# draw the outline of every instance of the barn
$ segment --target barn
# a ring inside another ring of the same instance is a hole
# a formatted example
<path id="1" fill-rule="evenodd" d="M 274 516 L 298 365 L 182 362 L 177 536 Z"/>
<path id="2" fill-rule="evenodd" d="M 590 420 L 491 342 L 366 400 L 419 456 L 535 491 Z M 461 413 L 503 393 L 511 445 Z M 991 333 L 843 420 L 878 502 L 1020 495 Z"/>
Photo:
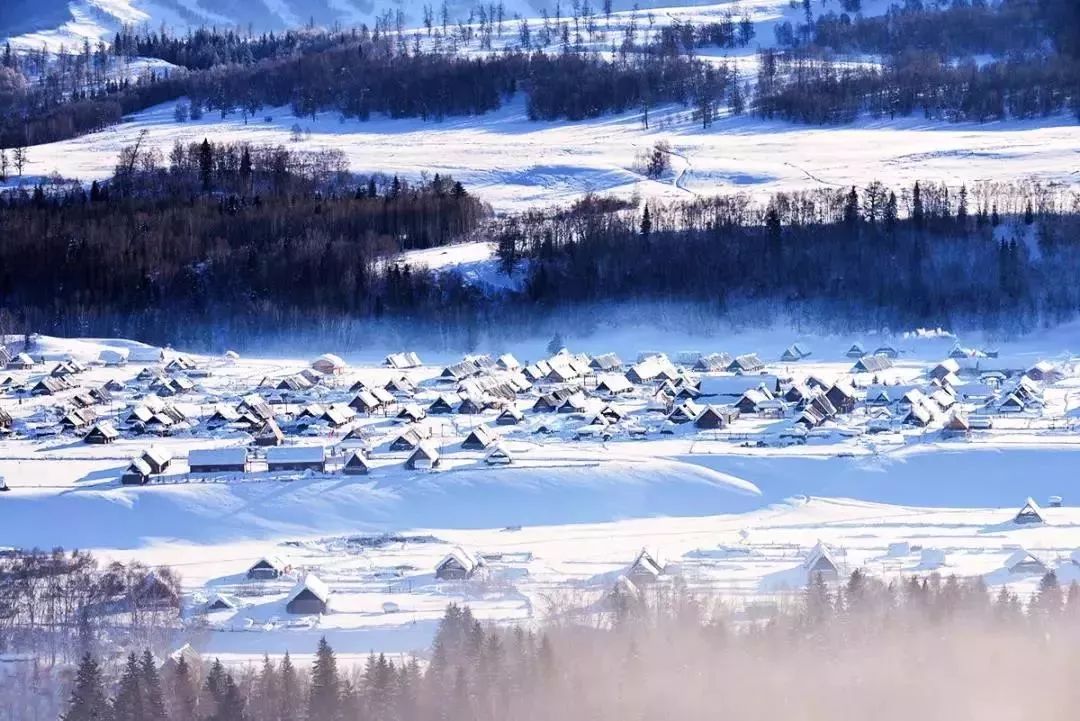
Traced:
<path id="1" fill-rule="evenodd" d="M 313 574 L 309 574 L 297 586 L 290 595 L 286 604 L 286 613 L 304 615 L 325 614 L 329 612 L 331 592 L 327 585 L 320 579 Z"/>

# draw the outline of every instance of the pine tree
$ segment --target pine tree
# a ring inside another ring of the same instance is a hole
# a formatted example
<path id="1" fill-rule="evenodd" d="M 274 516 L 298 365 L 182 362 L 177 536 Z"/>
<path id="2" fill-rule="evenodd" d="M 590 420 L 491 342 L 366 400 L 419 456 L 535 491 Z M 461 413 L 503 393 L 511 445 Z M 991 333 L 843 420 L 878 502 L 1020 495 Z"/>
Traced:
<path id="1" fill-rule="evenodd" d="M 1032 602 L 1032 610 L 1036 613 L 1046 616 L 1055 616 L 1061 612 L 1063 599 L 1061 588 L 1055 572 L 1049 570 L 1041 579 L 1038 590 Z"/>
<path id="2" fill-rule="evenodd" d="M 164 698 L 160 676 L 157 669 L 155 660 L 148 648 L 143 655 L 140 666 L 140 681 L 144 707 L 143 716 L 143 721 L 167 721 Z"/>
<path id="3" fill-rule="evenodd" d="M 252 165 L 252 161 L 249 148 L 245 146 L 242 152 L 240 167 L 239 172 L 241 184 L 241 192 L 248 193 L 252 191 L 250 185 L 253 171 Z"/>
<path id="4" fill-rule="evenodd" d="M 859 197 L 855 186 L 852 186 L 851 191 L 846 195 L 844 210 L 844 222 L 850 228 L 855 228 L 860 220 Z"/>
<path id="5" fill-rule="evenodd" d="M 110 721 L 111 711 L 105 690 L 101 670 L 93 656 L 88 653 L 83 658 L 78 668 L 67 710 L 61 717 L 61 721 Z"/>
<path id="6" fill-rule="evenodd" d="M 1000 219 L 997 206 L 995 203 L 992 208 L 991 217 L 991 226 L 996 228 L 1000 223 Z"/>
<path id="7" fill-rule="evenodd" d="M 300 717 L 300 706 L 299 702 L 300 686 L 296 671 L 288 652 L 286 652 L 281 663 L 280 672 L 280 687 L 281 697 L 279 721 L 292 721 Z"/>
<path id="8" fill-rule="evenodd" d="M 1024 217 L 1024 223 L 1029 226 L 1033 224 L 1035 219 L 1033 207 L 1032 202 L 1028 200 L 1025 208 Z"/>
<path id="9" fill-rule="evenodd" d="M 897 198 L 894 192 L 890 192 L 888 198 L 884 211 L 884 225 L 887 232 L 892 235 L 895 231 L 898 220 L 898 207 Z"/>
<path id="10" fill-rule="evenodd" d="M 217 705 L 216 713 L 211 717 L 211 721 L 245 721 L 245 701 L 241 692 L 231 674 L 226 674 L 223 682 L 221 698 Z"/>
<path id="11" fill-rule="evenodd" d="M 204 191 L 210 191 L 212 184 L 213 160 L 213 148 L 205 137 L 199 149 L 199 161 L 200 175 L 202 186 Z"/>
<path id="12" fill-rule="evenodd" d="M 136 654 L 130 653 L 121 677 L 116 695 L 113 701 L 112 721 L 143 721 L 145 713 L 141 680 L 141 670 Z"/>
<path id="13" fill-rule="evenodd" d="M 170 690 L 169 699 L 169 716 L 172 721 L 187 721 L 195 718 L 198 705 L 198 692 L 192 670 L 182 654 L 179 659 L 171 676 L 169 686 Z"/>
<path id="14" fill-rule="evenodd" d="M 646 203 L 641 222 L 641 235 L 647 239 L 651 233 L 652 227 L 652 222 L 648 205 Z"/>
<path id="15" fill-rule="evenodd" d="M 961 187 L 959 194 L 959 202 L 956 217 L 957 224 L 962 230 L 966 230 L 968 217 L 968 195 L 966 185 Z"/>
<path id="16" fill-rule="evenodd" d="M 253 719 L 271 721 L 280 708 L 281 698 L 279 679 L 278 673 L 272 661 L 265 654 L 263 665 L 255 685 L 255 689 L 251 696 L 251 715 Z"/>
<path id="17" fill-rule="evenodd" d="M 916 230 L 922 231 L 924 225 L 924 210 L 921 192 L 920 182 L 916 182 L 913 189 L 912 202 L 912 220 Z"/>
<path id="18" fill-rule="evenodd" d="M 308 697 L 307 716 L 308 721 L 337 721 L 340 707 L 340 683 L 335 656 L 324 636 L 319 643 L 312 669 L 311 686 Z"/>

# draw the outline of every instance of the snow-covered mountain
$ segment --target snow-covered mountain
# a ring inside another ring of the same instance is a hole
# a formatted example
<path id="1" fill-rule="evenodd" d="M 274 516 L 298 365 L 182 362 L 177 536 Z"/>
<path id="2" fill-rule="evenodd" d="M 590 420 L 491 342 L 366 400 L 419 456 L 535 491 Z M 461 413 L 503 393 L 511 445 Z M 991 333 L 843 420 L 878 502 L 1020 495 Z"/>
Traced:
<path id="1" fill-rule="evenodd" d="M 0 5 L 0 39 L 10 39 L 18 45 L 38 48 L 44 43 L 54 46 L 60 43 L 81 44 L 83 39 L 108 39 L 124 24 L 157 28 L 164 26 L 176 30 L 201 26 L 234 27 L 261 32 L 302 26 L 311 23 L 326 27 L 336 24 L 350 26 L 372 22 L 389 11 L 394 15 L 401 9 L 409 26 L 422 24 L 424 5 L 430 5 L 437 14 L 441 11 L 442 0 L 1 0 Z M 502 0 L 506 16 L 535 16 L 546 3 L 554 6 L 555 0 Z M 450 18 L 465 19 L 471 8 L 480 4 L 471 0 L 448 0 Z"/>

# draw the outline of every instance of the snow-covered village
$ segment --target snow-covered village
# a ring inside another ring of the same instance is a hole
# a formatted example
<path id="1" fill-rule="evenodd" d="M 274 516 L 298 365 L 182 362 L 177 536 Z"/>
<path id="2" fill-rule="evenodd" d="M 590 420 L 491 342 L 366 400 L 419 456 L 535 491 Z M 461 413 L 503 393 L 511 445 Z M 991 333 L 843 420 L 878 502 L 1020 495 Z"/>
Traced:
<path id="1" fill-rule="evenodd" d="M 1080 634 L 1080 316 L 1080 5 L 1073 0 L 439 0 L 0 0 L 0 721 L 617 721 L 735 717 L 773 721 L 1070 719 L 1080 699 L 1074 679 Z"/>

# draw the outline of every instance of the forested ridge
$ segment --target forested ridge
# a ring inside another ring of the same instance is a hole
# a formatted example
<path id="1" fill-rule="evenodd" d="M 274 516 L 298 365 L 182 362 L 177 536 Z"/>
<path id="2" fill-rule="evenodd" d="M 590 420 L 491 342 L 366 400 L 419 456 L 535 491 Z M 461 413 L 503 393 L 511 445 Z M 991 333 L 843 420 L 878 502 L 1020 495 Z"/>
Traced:
<path id="1" fill-rule="evenodd" d="M 409 33 L 388 18 L 372 28 L 330 32 L 310 30 L 252 37 L 206 29 L 180 38 L 164 33 L 124 31 L 110 45 L 85 46 L 52 59 L 44 54 L 17 54 L 7 47 L 0 55 L 0 148 L 17 148 L 73 137 L 120 122 L 124 115 L 177 100 L 178 121 L 210 112 L 254 118 L 267 107 L 289 106 L 300 116 L 332 111 L 344 118 L 366 120 L 375 114 L 432 119 L 489 112 L 517 93 L 525 93 L 530 117 L 537 120 L 579 119 L 620 112 L 673 102 L 691 107 L 706 128 L 720 109 L 817 124 L 849 122 L 862 113 L 892 117 L 916 114 L 951 121 L 1041 117 L 1068 111 L 1080 115 L 1080 12 L 1071 0 L 952 0 L 932 3 L 904 0 L 880 17 L 862 17 L 859 0 L 804 1 L 805 21 L 777 25 L 776 50 L 763 50 L 753 84 L 730 64 L 703 62 L 695 56 L 699 47 L 753 47 L 754 24 L 733 15 L 711 23 L 678 22 L 656 27 L 631 18 L 620 41 L 605 41 L 605 18 L 584 3 L 575 3 L 573 16 L 511 21 L 494 6 L 483 6 L 469 24 L 440 22 L 430 7 L 424 29 Z M 179 70 L 150 70 L 137 79 L 117 79 L 109 74 L 112 58 L 136 53 L 177 63 Z M 876 62 L 851 64 L 836 54 L 872 55 Z M 487 50 L 477 55 L 462 52 L 470 43 Z"/>

